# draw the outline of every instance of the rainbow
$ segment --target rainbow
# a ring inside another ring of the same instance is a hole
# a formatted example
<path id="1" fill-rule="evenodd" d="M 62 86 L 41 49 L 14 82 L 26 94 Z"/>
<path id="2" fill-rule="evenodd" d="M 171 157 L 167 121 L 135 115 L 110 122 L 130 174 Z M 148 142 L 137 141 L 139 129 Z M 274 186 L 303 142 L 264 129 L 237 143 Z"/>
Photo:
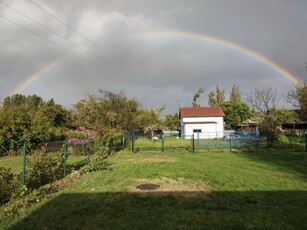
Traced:
<path id="1" fill-rule="evenodd" d="M 10 95 L 14 95 L 20 93 L 32 83 L 39 78 L 59 64 L 60 62 L 66 58 L 67 57 L 62 57 L 53 60 L 36 71 L 29 76 L 20 84 L 14 89 L 12 91 L 10 94 Z"/>
<path id="2" fill-rule="evenodd" d="M 290 81 L 295 84 L 301 84 L 304 82 L 292 73 L 263 55 L 256 52 L 250 49 L 230 41 L 224 39 L 209 35 L 196 33 L 192 32 L 177 30 L 158 30 L 156 31 L 152 31 L 139 34 L 136 36 L 145 37 L 159 37 L 163 36 L 168 37 L 166 36 L 184 37 L 194 39 L 202 40 L 208 42 L 226 47 L 235 50 L 251 57 L 255 59 L 269 67 Z"/>

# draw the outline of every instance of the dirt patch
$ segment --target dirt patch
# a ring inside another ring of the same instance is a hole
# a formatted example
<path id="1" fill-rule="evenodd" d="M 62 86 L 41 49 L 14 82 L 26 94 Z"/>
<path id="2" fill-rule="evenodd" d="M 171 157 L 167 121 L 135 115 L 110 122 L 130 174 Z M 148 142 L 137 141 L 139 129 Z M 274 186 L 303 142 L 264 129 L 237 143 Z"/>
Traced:
<path id="1" fill-rule="evenodd" d="M 172 179 L 164 177 L 163 178 L 155 179 L 139 179 L 135 180 L 133 185 L 128 188 L 128 191 L 143 194 L 149 193 L 156 194 L 167 194 L 172 193 L 177 194 L 175 193 L 185 194 L 189 196 L 197 194 L 197 195 L 202 194 L 207 194 L 211 192 L 209 188 L 209 185 L 203 182 L 197 182 L 182 178 Z M 150 191 L 146 190 L 140 190 L 136 188 L 140 184 L 155 184 L 160 186 L 158 189 Z"/>

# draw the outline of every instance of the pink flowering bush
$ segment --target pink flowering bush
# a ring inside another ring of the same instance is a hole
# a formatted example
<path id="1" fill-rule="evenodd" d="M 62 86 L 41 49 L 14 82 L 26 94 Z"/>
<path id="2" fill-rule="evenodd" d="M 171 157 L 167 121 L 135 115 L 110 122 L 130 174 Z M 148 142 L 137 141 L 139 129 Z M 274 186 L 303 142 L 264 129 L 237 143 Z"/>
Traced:
<path id="1" fill-rule="evenodd" d="M 67 140 L 67 144 L 70 146 L 83 146 L 87 144 L 87 141 L 85 140 L 80 140 L 76 138 L 71 138 Z"/>

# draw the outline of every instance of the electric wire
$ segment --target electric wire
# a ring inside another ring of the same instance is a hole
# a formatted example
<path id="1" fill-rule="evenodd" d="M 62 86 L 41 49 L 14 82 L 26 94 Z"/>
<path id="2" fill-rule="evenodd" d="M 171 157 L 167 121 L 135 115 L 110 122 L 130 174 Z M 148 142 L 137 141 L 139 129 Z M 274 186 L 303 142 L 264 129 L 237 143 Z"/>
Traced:
<path id="1" fill-rule="evenodd" d="M 53 45 L 57 46 L 57 47 L 66 51 L 72 54 L 73 55 L 78 57 L 82 59 L 87 59 L 88 62 L 93 65 L 103 70 L 106 70 L 103 68 L 98 64 L 92 61 L 85 57 L 80 55 L 65 47 L 51 40 L 46 38 L 35 32 L 13 21 L 12 20 L 1 15 L 0 14 L 0 18 L 1 18 L 17 26 L 30 33 L 31 33 L 36 36 Z"/>
<path id="2" fill-rule="evenodd" d="M 111 63 L 107 61 L 102 59 L 102 58 L 97 56 L 90 52 L 86 49 L 78 45 L 73 42 L 68 40 L 64 37 L 58 33 L 30 17 L 8 4 L 0 0 L 0 4 L 1 3 L 7 7 L 14 11 L 36 24 L 53 34 L 54 34 L 59 37 L 66 42 L 67 42 L 79 49 L 84 51 L 88 53 L 87 55 L 100 60 L 104 62 L 106 64 L 110 66 L 121 73 L 122 77 L 127 78 L 124 72 L 120 69 Z M 48 39 L 33 31 L 5 17 L 0 15 L 0 17 L 13 24 L 41 38 L 42 39 L 55 45 L 62 49 L 64 49 L 67 51 L 80 58 L 86 58 L 88 62 L 92 64 L 101 69 L 106 70 L 103 68 L 96 62 L 91 61 L 88 57 L 83 56 L 79 55 L 63 46 L 60 45 L 52 40 Z M 128 79 L 131 80 L 131 78 Z"/>
<path id="3" fill-rule="evenodd" d="M 130 70 L 142 78 L 143 78 L 143 74 L 139 73 L 138 71 L 131 67 L 126 64 L 117 58 L 110 52 L 106 49 L 96 43 L 72 27 L 64 21 L 60 19 L 60 18 L 56 16 L 39 4 L 31 0 L 28 1 L 49 15 L 62 24 L 75 33 L 90 43 L 97 48 L 98 48 L 104 52 L 112 58 L 110 59 L 112 59 L 121 64 L 126 66 L 126 68 L 130 69 Z M 139 78 L 138 80 L 140 80 Z"/>

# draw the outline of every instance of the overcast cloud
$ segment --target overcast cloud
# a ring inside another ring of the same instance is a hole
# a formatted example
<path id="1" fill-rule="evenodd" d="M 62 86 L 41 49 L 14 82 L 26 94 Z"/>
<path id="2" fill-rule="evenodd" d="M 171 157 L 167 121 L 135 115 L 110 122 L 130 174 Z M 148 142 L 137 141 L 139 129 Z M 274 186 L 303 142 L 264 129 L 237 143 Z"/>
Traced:
<path id="1" fill-rule="evenodd" d="M 193 95 L 201 87 L 206 90 L 199 100 L 202 106 L 207 106 L 207 94 L 218 85 L 226 90 L 227 96 L 234 83 L 240 86 L 242 94 L 247 94 L 254 88 L 262 84 L 270 85 L 278 90 L 280 96 L 292 87 L 291 82 L 268 66 L 241 52 L 203 40 L 167 35 L 162 36 L 152 35 L 156 31 L 180 30 L 200 34 L 205 34 L 227 40 L 252 50 L 266 57 L 289 71 L 302 81 L 307 81 L 307 71 L 304 66 L 307 59 L 307 0 L 256 0 L 198 0 L 153 0 L 65 0 L 41 1 L 33 0 L 34 4 L 27 0 L 0 0 L 0 101 L 9 95 L 34 73 L 56 60 L 61 60 L 20 92 L 24 94 L 36 94 L 46 99 L 54 98 L 57 102 L 66 106 L 70 106 L 83 98 L 86 93 L 97 93 L 99 89 L 125 91 L 128 97 L 137 99 L 144 107 L 157 108 L 166 105 L 166 113 L 176 113 L 181 102 L 186 106 L 190 106 Z M 55 19 L 56 17 L 68 26 Z"/>

